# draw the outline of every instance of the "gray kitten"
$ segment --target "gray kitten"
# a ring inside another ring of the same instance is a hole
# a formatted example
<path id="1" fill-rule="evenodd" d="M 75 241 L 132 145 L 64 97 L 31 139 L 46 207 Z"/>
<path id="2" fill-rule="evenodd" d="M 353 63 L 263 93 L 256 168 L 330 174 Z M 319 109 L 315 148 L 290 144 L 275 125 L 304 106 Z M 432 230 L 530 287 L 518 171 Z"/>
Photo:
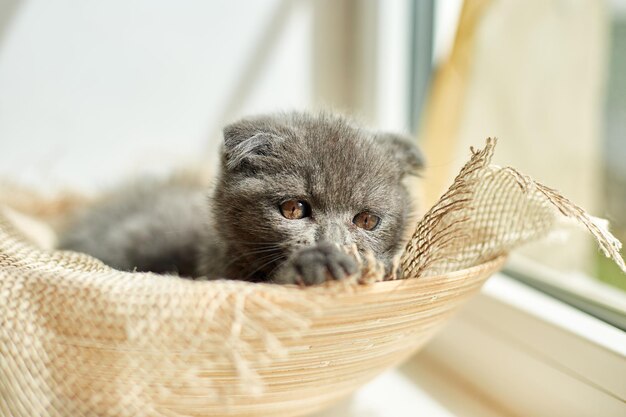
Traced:
<path id="1" fill-rule="evenodd" d="M 355 244 L 360 253 L 372 252 L 390 271 L 394 256 L 399 253 L 411 209 L 408 193 L 401 181 L 406 175 L 415 173 L 422 167 L 422 156 L 416 148 L 399 135 L 373 132 L 359 127 L 342 117 L 326 114 L 290 113 L 248 118 L 227 126 L 224 130 L 220 174 L 212 191 L 208 192 L 198 185 L 174 183 L 144 183 L 119 190 L 75 218 L 62 235 L 60 247 L 88 253 L 119 269 L 160 272 L 176 272 L 183 276 L 226 278 L 283 283 L 316 284 L 329 279 L 341 279 L 357 271 L 356 261 L 339 247 Z"/>

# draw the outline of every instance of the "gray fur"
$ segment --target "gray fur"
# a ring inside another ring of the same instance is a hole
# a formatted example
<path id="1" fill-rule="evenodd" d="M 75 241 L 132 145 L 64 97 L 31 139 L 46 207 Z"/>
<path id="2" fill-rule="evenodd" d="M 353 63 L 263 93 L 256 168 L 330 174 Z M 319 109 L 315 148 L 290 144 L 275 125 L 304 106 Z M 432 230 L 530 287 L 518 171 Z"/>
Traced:
<path id="1" fill-rule="evenodd" d="M 145 180 L 131 184 L 107 194 L 91 207 L 77 214 L 60 236 L 60 248 L 87 253 L 118 269 L 125 270 L 149 271 L 161 273 L 176 273 L 183 276 L 191 276 L 195 274 L 197 259 L 197 246 L 204 233 L 198 223 L 208 218 L 208 198 L 204 189 L 193 185 L 177 183 L 167 183 Z"/>
<path id="2" fill-rule="evenodd" d="M 62 238 L 62 247 L 89 253 L 120 269 L 152 270 L 215 278 L 227 278 L 284 283 L 316 284 L 328 279 L 341 279 L 356 270 L 355 260 L 338 248 L 343 245 L 355 245 L 362 254 L 369 250 L 390 269 L 393 257 L 401 250 L 401 238 L 406 230 L 408 216 L 411 210 L 408 194 L 401 181 L 405 175 L 416 173 L 422 165 L 421 153 L 400 135 L 368 131 L 343 118 L 325 113 L 317 115 L 289 113 L 248 118 L 225 127 L 220 174 L 212 191 L 205 191 L 198 187 L 168 184 L 133 187 L 116 193 L 77 218 Z M 309 201 L 312 208 L 311 217 L 290 221 L 282 216 L 279 207 L 282 202 L 293 198 Z M 366 209 L 382 218 L 376 230 L 368 231 L 357 227 L 351 222 L 355 215 Z"/>

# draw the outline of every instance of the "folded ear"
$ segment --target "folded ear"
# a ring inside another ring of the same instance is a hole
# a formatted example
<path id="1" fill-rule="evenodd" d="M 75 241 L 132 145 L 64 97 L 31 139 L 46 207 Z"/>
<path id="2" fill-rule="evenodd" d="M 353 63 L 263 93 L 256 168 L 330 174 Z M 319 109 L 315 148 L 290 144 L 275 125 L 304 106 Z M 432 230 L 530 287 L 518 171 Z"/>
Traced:
<path id="1" fill-rule="evenodd" d="M 376 134 L 376 139 L 385 146 L 385 147 L 398 162 L 401 169 L 404 175 L 417 175 L 424 165 L 424 158 L 422 153 L 414 143 L 414 139 L 404 135 L 395 133 L 388 133 L 385 132 Z"/>
<path id="2" fill-rule="evenodd" d="M 224 167 L 229 170 L 239 170 L 261 168 L 276 159 L 278 148 L 284 139 L 272 133 L 261 131 L 256 124 L 246 121 L 241 121 L 227 126 L 223 129 L 224 139 L 222 154 L 222 159 Z"/>

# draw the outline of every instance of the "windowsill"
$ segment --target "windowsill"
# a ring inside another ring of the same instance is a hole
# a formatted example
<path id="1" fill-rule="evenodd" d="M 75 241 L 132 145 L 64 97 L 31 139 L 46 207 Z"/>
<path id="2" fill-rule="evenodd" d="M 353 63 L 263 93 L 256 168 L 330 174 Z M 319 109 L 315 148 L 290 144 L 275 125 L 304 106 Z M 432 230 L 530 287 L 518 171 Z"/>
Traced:
<path id="1" fill-rule="evenodd" d="M 426 355 L 417 355 L 398 368 L 387 371 L 353 394 L 330 409 L 312 416 L 313 417 L 413 417 L 417 415 L 431 417 L 510 417 L 499 409 L 496 404 L 481 396 L 453 375 L 436 361 Z"/>
<path id="2" fill-rule="evenodd" d="M 515 416 L 626 416 L 626 333 L 502 274 L 498 274 L 489 280 L 483 289 L 422 352 L 397 369 L 386 372 L 358 391 L 353 396 L 316 417 L 353 416 L 382 417 L 391 416 L 398 417 L 420 415 L 432 417 Z"/>

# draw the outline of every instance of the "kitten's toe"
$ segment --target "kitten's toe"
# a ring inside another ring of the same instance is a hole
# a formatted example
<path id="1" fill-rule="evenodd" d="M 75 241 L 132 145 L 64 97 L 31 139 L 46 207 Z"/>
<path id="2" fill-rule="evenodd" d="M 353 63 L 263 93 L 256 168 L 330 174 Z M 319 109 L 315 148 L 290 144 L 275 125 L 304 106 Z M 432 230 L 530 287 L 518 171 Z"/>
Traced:
<path id="1" fill-rule="evenodd" d="M 345 269 L 341 264 L 332 262 L 328 264 L 328 272 L 329 270 L 331 276 L 336 280 L 340 280 L 346 277 L 347 275 Z"/>
<path id="2" fill-rule="evenodd" d="M 300 272 L 300 278 L 302 282 L 306 285 L 312 285 L 319 284 L 325 282 L 326 278 L 326 269 L 324 266 L 324 261 L 323 257 L 319 256 L 321 254 L 311 254 L 314 256 L 307 257 L 310 259 L 302 259 L 299 265 L 298 269 Z"/>
<path id="3" fill-rule="evenodd" d="M 338 261 L 347 274 L 348 275 L 352 275 L 358 272 L 359 267 L 355 259 L 352 257 L 346 254 L 341 254 L 343 255 Z"/>
<path id="4" fill-rule="evenodd" d="M 357 272 L 358 268 L 356 261 L 350 256 L 342 252 L 335 252 L 328 255 L 327 258 L 327 268 L 329 272 L 333 279 L 338 280 L 344 279 L 344 278 Z"/>
<path id="5" fill-rule="evenodd" d="M 274 278 L 274 282 L 281 283 L 293 283 L 303 285 L 315 285 L 320 284 L 329 280 L 341 280 L 357 272 L 358 266 L 355 260 L 349 255 L 343 252 L 335 245 L 325 243 L 321 243 L 315 247 L 304 249 L 294 255 L 278 273 Z"/>

